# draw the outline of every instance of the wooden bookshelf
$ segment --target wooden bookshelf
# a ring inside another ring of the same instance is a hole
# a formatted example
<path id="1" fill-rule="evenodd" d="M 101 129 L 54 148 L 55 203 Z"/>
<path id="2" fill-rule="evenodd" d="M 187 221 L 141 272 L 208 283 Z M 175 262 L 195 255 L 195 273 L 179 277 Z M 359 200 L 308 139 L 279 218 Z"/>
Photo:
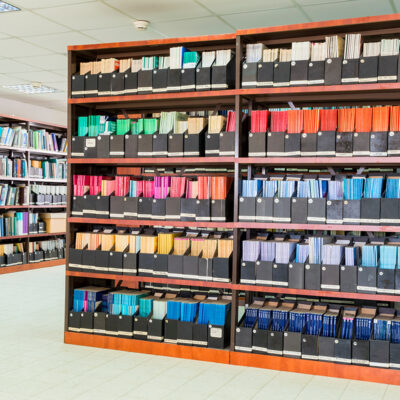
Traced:
<path id="1" fill-rule="evenodd" d="M 134 42 L 71 46 L 68 51 L 69 63 L 68 137 L 70 145 L 71 137 L 76 134 L 76 117 L 95 112 L 128 115 L 147 112 L 234 109 L 236 113 L 235 157 L 123 158 L 94 159 L 68 157 L 69 179 L 67 249 L 72 247 L 73 233 L 84 227 L 94 225 L 113 225 L 120 227 L 163 226 L 233 229 L 234 245 L 232 272 L 232 282 L 224 284 L 215 282 L 70 271 L 66 271 L 65 343 L 90 346 L 213 361 L 319 375 L 386 383 L 400 384 L 398 371 L 381 368 L 363 367 L 265 355 L 241 353 L 234 350 L 237 319 L 238 296 L 244 292 L 247 303 L 254 292 L 283 295 L 363 301 L 386 302 L 392 304 L 400 301 L 399 295 L 354 293 L 308 290 L 240 284 L 240 232 L 245 229 L 263 230 L 267 229 L 290 230 L 386 232 L 395 233 L 400 232 L 399 226 L 271 223 L 238 221 L 239 182 L 246 169 L 249 177 L 252 167 L 310 167 L 324 169 L 328 167 L 400 167 L 400 157 L 247 157 L 246 147 L 241 145 L 247 135 L 241 123 L 241 110 L 274 107 L 286 107 L 290 100 L 297 106 L 366 105 L 398 104 L 400 93 L 400 83 L 379 83 L 324 86 L 283 87 L 241 89 L 241 67 L 246 43 L 262 42 L 271 48 L 301 40 L 321 41 L 328 35 L 362 32 L 363 36 L 375 38 L 385 35 L 400 35 L 400 13 L 390 15 L 242 30 L 230 35 L 220 35 Z M 232 306 L 230 332 L 230 351 L 199 348 L 80 333 L 68 332 L 68 312 L 70 308 L 72 289 L 88 280 L 92 282 L 97 279 L 133 283 L 148 282 L 227 289 L 232 291 Z M 234 167 L 233 220 L 224 223 L 211 222 L 85 218 L 71 217 L 71 202 L 72 174 L 94 171 L 98 168 L 105 172 L 107 166 L 121 174 L 130 174 L 136 176 L 153 176 L 140 173 L 139 166 L 164 166 Z M 71 98 L 71 78 L 78 70 L 79 62 L 111 57 L 121 58 L 151 55 L 167 55 L 170 47 L 181 45 L 196 51 L 227 48 L 235 49 L 236 67 L 235 88 L 224 90 L 77 98 Z"/>
<path id="2" fill-rule="evenodd" d="M 66 126 L 28 119 L 12 115 L 13 116 L 0 114 L 0 123 L 4 126 L 12 127 L 16 125 L 24 126 L 28 131 L 31 129 L 45 129 L 52 133 L 56 133 L 62 136 L 66 136 Z M 24 153 L 27 163 L 30 172 L 30 166 L 31 156 L 45 156 L 55 158 L 67 158 L 67 152 L 59 152 L 29 148 L 22 148 L 11 146 L 0 145 L 0 152 L 6 154 L 11 151 L 15 152 Z M 0 237 L 0 241 L 2 244 L 6 241 L 16 242 L 17 240 L 24 243 L 26 253 L 28 253 L 28 246 L 30 242 L 47 238 L 65 236 L 66 232 L 46 233 L 31 234 L 12 236 L 6 236 Z M 65 264 L 65 259 L 51 260 L 34 263 L 29 263 L 13 266 L 0 268 L 0 274 L 3 274 L 55 266 Z M 35 210 L 66 210 L 68 205 L 50 204 L 44 205 L 27 204 L 23 205 L 16 205 L 10 206 L 8 205 L 0 206 L 0 211 L 10 211 L 12 210 L 32 212 Z M 67 179 L 59 179 L 37 178 L 29 176 L 28 171 L 28 176 L 23 178 L 4 176 L 0 176 L 0 182 L 19 183 L 25 183 L 28 185 L 31 183 L 66 184 Z"/>

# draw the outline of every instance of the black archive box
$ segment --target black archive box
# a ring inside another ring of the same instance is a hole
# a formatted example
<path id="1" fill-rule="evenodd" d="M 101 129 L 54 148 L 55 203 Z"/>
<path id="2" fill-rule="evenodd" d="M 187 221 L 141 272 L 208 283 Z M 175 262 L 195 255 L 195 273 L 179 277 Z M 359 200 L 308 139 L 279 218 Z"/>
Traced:
<path id="1" fill-rule="evenodd" d="M 137 210 L 138 219 L 147 220 L 147 219 L 151 219 L 152 215 L 152 210 L 153 198 L 149 198 L 141 197 L 142 198 L 138 198 L 138 212 Z"/>
<path id="2" fill-rule="evenodd" d="M 273 211 L 273 222 L 286 222 L 290 223 L 291 221 L 291 198 L 274 198 Z"/>
<path id="3" fill-rule="evenodd" d="M 79 312 L 80 320 L 80 327 L 79 332 L 86 333 L 93 333 L 94 313 L 92 312 L 81 312 L 80 314 Z"/>
<path id="4" fill-rule="evenodd" d="M 105 318 L 105 332 L 107 335 L 116 336 L 118 335 L 119 315 L 115 315 L 108 313 L 106 313 Z"/>
<path id="5" fill-rule="evenodd" d="M 243 62 L 242 67 L 242 88 L 253 88 L 257 87 L 257 82 L 258 62 L 253 62 L 249 63 Z"/>
<path id="6" fill-rule="evenodd" d="M 400 343 L 390 343 L 389 347 L 390 353 L 390 368 L 395 369 L 400 369 Z"/>
<path id="7" fill-rule="evenodd" d="M 167 257 L 166 262 L 163 262 L 164 265 L 167 264 L 167 276 L 170 278 L 182 279 L 183 277 L 183 256 L 179 255 L 168 254 Z"/>
<path id="8" fill-rule="evenodd" d="M 369 156 L 370 154 L 370 149 L 371 133 L 369 132 L 355 132 L 353 135 L 353 156 Z"/>
<path id="9" fill-rule="evenodd" d="M 134 317 L 130 315 L 118 315 L 117 328 L 117 333 L 119 337 L 128 338 L 132 338 L 133 336 L 134 324 Z"/>
<path id="10" fill-rule="evenodd" d="M 212 280 L 218 282 L 226 282 L 226 283 L 231 281 L 232 261 L 232 255 L 229 257 L 224 258 L 220 257 L 215 257 L 213 260 L 212 276 Z"/>
<path id="11" fill-rule="evenodd" d="M 302 140 L 302 135 L 299 133 L 291 133 L 289 134 L 285 134 L 284 137 L 284 153 L 285 157 L 293 157 L 300 156 L 301 154 L 301 149 L 303 138 Z"/>
<path id="12" fill-rule="evenodd" d="M 226 222 L 232 215 L 232 208 L 227 206 L 228 198 L 223 200 L 219 199 L 211 200 L 211 221 L 222 222 Z"/>
<path id="13" fill-rule="evenodd" d="M 96 157 L 99 158 L 108 158 L 111 156 L 110 153 L 110 136 L 103 135 L 99 135 L 96 139 L 97 139 L 96 148 Z"/>
<path id="14" fill-rule="evenodd" d="M 124 152 L 125 158 L 137 158 L 138 156 L 138 135 L 131 135 L 127 134 L 125 135 L 125 139 Z"/>
<path id="15" fill-rule="evenodd" d="M 76 202 L 82 207 L 82 216 L 85 218 L 96 218 L 97 214 L 97 201 L 98 203 L 97 197 L 99 196 L 91 195 L 86 195 L 78 197 L 77 198 Z"/>
<path id="16" fill-rule="evenodd" d="M 81 271 L 82 267 L 82 258 L 83 250 L 75 249 L 73 248 L 69 248 L 69 252 L 68 267 L 69 270 L 80 271 Z"/>
<path id="17" fill-rule="evenodd" d="M 135 276 L 137 275 L 138 263 L 138 257 L 137 253 L 123 253 L 123 275 L 131 276 Z"/>
<path id="18" fill-rule="evenodd" d="M 266 157 L 267 155 L 267 136 L 266 132 L 249 132 L 248 139 L 248 145 L 249 149 L 248 154 L 249 157 Z"/>
<path id="19" fill-rule="evenodd" d="M 167 91 L 170 92 L 178 92 L 180 91 L 181 79 L 181 69 L 168 69 L 167 86 Z"/>
<path id="20" fill-rule="evenodd" d="M 112 73 L 100 73 L 98 77 L 98 96 L 107 96 L 111 95 L 111 85 Z"/>
<path id="21" fill-rule="evenodd" d="M 378 268 L 377 271 L 377 293 L 384 294 L 395 294 L 395 277 L 396 271 L 393 269 L 388 269 Z"/>
<path id="22" fill-rule="evenodd" d="M 257 197 L 256 200 L 256 220 L 259 221 L 272 221 L 273 219 L 274 198 L 269 198 Z"/>
<path id="23" fill-rule="evenodd" d="M 338 363 L 347 364 L 351 364 L 352 358 L 352 339 L 346 339 L 336 338 L 334 342 L 335 361 Z"/>
<path id="24" fill-rule="evenodd" d="M 195 91 L 196 89 L 196 68 L 185 68 L 181 70 L 181 82 L 180 91 L 182 92 Z"/>
<path id="25" fill-rule="evenodd" d="M 226 65 L 220 66 L 212 65 L 211 81 L 211 88 L 214 90 L 233 88 L 235 84 L 235 57 L 233 57 Z"/>
<path id="26" fill-rule="evenodd" d="M 317 156 L 335 156 L 336 152 L 336 132 L 334 131 L 325 131 L 321 132 L 321 131 L 316 135 L 318 136 L 317 141 Z"/>
<path id="27" fill-rule="evenodd" d="M 17 265 L 22 264 L 23 260 L 22 253 L 14 253 L 7 256 L 7 265 L 9 266 L 13 266 Z M 43 261 L 44 255 L 43 251 L 38 251 L 36 252 L 35 253 L 35 262 L 38 262 Z"/>
<path id="28" fill-rule="evenodd" d="M 324 224 L 326 221 L 326 198 L 309 198 L 308 201 L 307 217 L 307 221 L 310 223 Z"/>
<path id="29" fill-rule="evenodd" d="M 74 98 L 82 98 L 84 97 L 85 85 L 85 75 L 75 74 L 71 76 L 71 97 Z"/>
<path id="30" fill-rule="evenodd" d="M 285 133 L 283 132 L 268 132 L 267 137 L 267 156 L 269 157 L 273 157 L 275 156 L 280 157 L 285 156 Z"/>
<path id="31" fill-rule="evenodd" d="M 306 86 L 308 83 L 308 67 L 309 61 L 307 60 L 302 60 L 300 61 L 291 61 L 290 82 L 290 86 Z"/>
<path id="32" fill-rule="evenodd" d="M 176 344 L 177 342 L 177 330 L 178 320 L 169 319 L 165 319 L 164 330 L 164 342 L 168 343 L 172 343 Z"/>
<path id="33" fill-rule="evenodd" d="M 184 134 L 170 133 L 168 136 L 168 157 L 183 157 L 184 153 Z"/>
<path id="34" fill-rule="evenodd" d="M 288 264 L 278 263 L 273 263 L 272 268 L 272 284 L 273 286 L 282 287 L 288 287 L 289 281 L 289 271 Z"/>
<path id="35" fill-rule="evenodd" d="M 342 76 L 342 63 L 343 59 L 340 57 L 336 58 L 330 58 L 326 59 L 325 64 L 325 85 L 339 85 L 341 84 Z"/>
<path id="36" fill-rule="evenodd" d="M 125 197 L 123 196 L 110 196 L 110 218 L 117 219 L 124 219 Z"/>
<path id="37" fill-rule="evenodd" d="M 151 70 L 139 70 L 137 74 L 137 93 L 140 94 L 145 94 L 152 93 L 153 77 L 153 71 Z"/>
<path id="38" fill-rule="evenodd" d="M 361 365 L 369 365 L 370 353 L 370 341 L 368 340 L 358 340 L 356 339 L 352 341 L 352 364 Z"/>
<path id="39" fill-rule="evenodd" d="M 273 285 L 273 262 L 268 261 L 264 261 L 258 260 L 255 265 L 256 271 L 255 270 L 256 276 L 256 285 L 265 286 L 263 285 L 268 286 Z M 276 272 L 275 277 L 277 277 L 277 273 Z"/>
<path id="40" fill-rule="evenodd" d="M 96 148 L 97 142 L 96 138 L 92 137 L 88 138 L 86 137 L 84 141 L 84 157 L 87 158 L 96 158 L 97 154 L 97 150 Z"/>
<path id="41" fill-rule="evenodd" d="M 150 318 L 148 322 L 148 331 L 147 340 L 151 341 L 155 341 L 159 342 L 163 341 L 164 337 L 164 331 L 165 319 L 159 320 L 151 318 Z"/>
<path id="42" fill-rule="evenodd" d="M 274 63 L 274 67 L 273 86 L 276 87 L 289 86 L 291 78 L 290 74 L 291 72 L 291 62 L 276 62 Z"/>
<path id="43" fill-rule="evenodd" d="M 111 78 L 111 95 L 123 95 L 125 92 L 125 73 L 121 72 L 113 72 Z"/>
<path id="44" fill-rule="evenodd" d="M 351 84 L 358 83 L 359 77 L 358 79 L 359 67 L 359 59 L 344 59 L 342 63 L 342 81 L 341 79 L 342 84 Z"/>
<path id="45" fill-rule="evenodd" d="M 136 94 L 138 91 L 138 72 L 132 72 L 128 71 L 124 73 L 124 94 L 127 95 Z"/>
<path id="46" fill-rule="evenodd" d="M 71 209 L 71 215 L 74 217 L 78 217 L 83 216 L 83 211 L 84 201 L 83 196 L 73 196 L 72 200 Z"/>
<path id="47" fill-rule="evenodd" d="M 194 324 L 193 322 L 185 321 L 179 321 L 178 319 L 177 324 L 177 343 L 183 345 L 187 345 L 191 346 L 193 343 L 193 330 Z"/>
<path id="48" fill-rule="evenodd" d="M 152 156 L 155 157 L 167 157 L 168 155 L 168 139 L 169 135 L 167 134 L 153 134 L 152 137 L 153 137 L 152 150 Z"/>
<path id="49" fill-rule="evenodd" d="M 125 197 L 124 202 L 124 218 L 131 219 L 137 219 L 138 217 L 138 198 L 136 197 Z"/>
<path id="50" fill-rule="evenodd" d="M 81 321 L 80 312 L 70 311 L 68 315 L 68 330 L 74 332 L 79 332 L 80 330 L 80 323 Z"/>
<path id="51" fill-rule="evenodd" d="M 139 134 L 138 137 L 138 157 L 152 157 L 153 147 L 153 135 L 147 134 Z"/>
<path id="52" fill-rule="evenodd" d="M 229 344 L 230 334 L 229 330 L 230 324 L 230 314 L 227 315 L 225 325 L 221 326 L 222 325 L 211 325 L 213 324 L 208 325 L 208 347 L 213 348 L 221 349 L 225 349 Z"/>
<path id="53" fill-rule="evenodd" d="M 199 280 L 203 280 L 210 281 L 212 280 L 213 260 L 212 258 L 209 259 L 205 258 L 199 258 L 198 261 L 198 270 Z"/>
<path id="54" fill-rule="evenodd" d="M 153 93 L 162 93 L 167 91 L 168 79 L 168 69 L 157 69 L 153 70 L 153 80 L 152 85 L 153 89 Z"/>
<path id="55" fill-rule="evenodd" d="M 353 132 L 337 132 L 336 137 L 336 156 L 342 156 L 351 157 L 353 152 Z"/>
<path id="56" fill-rule="evenodd" d="M 291 223 L 300 224 L 307 224 L 307 215 L 308 203 L 307 198 L 291 198 Z"/>
<path id="57" fill-rule="evenodd" d="M 344 292 L 355 293 L 357 290 L 357 266 L 349 266 L 341 265 L 340 268 L 340 291 Z"/>
<path id="58" fill-rule="evenodd" d="M 340 266 L 338 265 L 322 265 L 321 268 L 321 284 L 320 286 L 321 290 L 338 291 L 340 291 Z"/>
<path id="59" fill-rule="evenodd" d="M 370 339 L 370 366 L 373 367 L 385 368 L 389 368 L 390 364 L 390 343 L 389 341 Z"/>
<path id="60" fill-rule="evenodd" d="M 152 199 L 152 214 L 151 218 L 157 220 L 164 220 L 166 215 L 166 199 Z"/>
<path id="61" fill-rule="evenodd" d="M 341 200 L 327 200 L 326 203 L 326 223 L 329 224 L 342 224 L 343 222 L 343 201 Z"/>
<path id="62" fill-rule="evenodd" d="M 134 339 L 143 340 L 147 340 L 148 330 L 149 317 L 143 317 L 138 314 L 134 316 L 133 323 L 133 335 Z"/>
<path id="63" fill-rule="evenodd" d="M 399 55 L 392 55 L 390 56 L 379 56 L 378 67 L 378 82 L 398 82 L 399 60 Z"/>
<path id="64" fill-rule="evenodd" d="M 207 199 L 199 199 L 201 200 L 196 200 L 196 213 L 195 211 L 196 218 L 195 216 L 196 221 L 210 221 L 211 219 L 211 200 Z"/>
<path id="65" fill-rule="evenodd" d="M 400 225 L 400 199 L 390 198 L 381 198 L 380 201 L 381 202 L 380 209 L 380 225 Z"/>
<path id="66" fill-rule="evenodd" d="M 182 278 L 185 279 L 193 279 L 191 280 L 199 279 L 199 258 L 194 256 L 187 255 L 183 255 L 183 265 Z"/>
<path id="67" fill-rule="evenodd" d="M 368 267 L 358 266 L 357 283 L 357 292 L 364 293 L 376 293 L 377 289 L 377 267 Z"/>
<path id="68" fill-rule="evenodd" d="M 93 330 L 94 334 L 98 334 L 103 335 L 106 333 L 106 313 L 102 312 L 94 312 L 94 318 L 93 322 L 94 328 Z"/>
<path id="69" fill-rule="evenodd" d="M 167 197 L 166 200 L 166 220 L 178 220 L 180 219 L 181 209 L 181 198 L 175 198 Z"/>
<path id="70" fill-rule="evenodd" d="M 283 355 L 283 332 L 278 331 L 268 330 L 267 350 L 268 354 L 277 355 Z"/>
<path id="71" fill-rule="evenodd" d="M 301 340 L 301 358 L 305 359 L 318 360 L 318 340 L 319 336 L 317 335 L 311 335 L 303 334 Z"/>
<path id="72" fill-rule="evenodd" d="M 199 65 L 196 69 L 196 91 L 202 91 L 211 90 L 211 67 L 199 67 Z"/>
<path id="73" fill-rule="evenodd" d="M 239 221 L 255 221 L 256 211 L 256 198 L 254 197 L 241 197 L 243 196 L 239 197 Z"/>
<path id="74" fill-rule="evenodd" d="M 256 282 L 256 263 L 254 262 L 247 261 L 243 261 L 241 262 L 240 273 L 240 283 L 245 284 L 250 284 L 254 285 Z"/>
<path id="75" fill-rule="evenodd" d="M 85 86 L 84 93 L 84 97 L 94 97 L 98 96 L 98 75 L 96 74 L 87 74 L 85 75 L 85 79 L 84 88 Z"/>
<path id="76" fill-rule="evenodd" d="M 123 274 L 124 270 L 123 269 L 124 257 L 124 253 L 122 252 L 111 251 L 110 253 L 109 251 L 108 262 L 108 270 L 110 274 Z"/>
<path id="77" fill-rule="evenodd" d="M 209 157 L 217 156 L 219 155 L 220 143 L 220 134 L 218 133 L 207 133 L 205 137 L 205 155 Z"/>
<path id="78" fill-rule="evenodd" d="M 302 357 L 301 356 L 302 344 L 302 334 L 301 332 L 297 332 L 285 331 L 283 335 L 283 355 L 287 357 L 298 358 Z"/>
<path id="79" fill-rule="evenodd" d="M 141 276 L 153 276 L 154 268 L 155 266 L 156 254 L 152 254 L 142 253 L 139 252 L 138 257 L 138 275 Z"/>
<path id="80" fill-rule="evenodd" d="M 244 324 L 244 316 L 236 328 L 235 343 L 235 351 L 252 352 L 253 327 L 245 327 Z"/>
<path id="81" fill-rule="evenodd" d="M 315 264 L 307 262 L 305 264 L 305 275 L 304 288 L 307 290 L 321 290 L 321 265 L 319 264 Z"/>
<path id="82" fill-rule="evenodd" d="M 343 203 L 343 223 L 346 224 L 360 224 L 361 212 L 361 200 L 344 200 Z"/>
<path id="83" fill-rule="evenodd" d="M 123 158 L 125 153 L 124 151 L 125 139 L 125 135 L 111 135 L 110 138 L 110 157 L 115 158 Z"/>
<path id="84" fill-rule="evenodd" d="M 224 131 L 226 132 L 221 132 L 219 135 L 219 156 L 230 157 L 234 157 L 235 155 L 235 132 L 230 132 Z"/>
<path id="85" fill-rule="evenodd" d="M 325 61 L 313 61 L 308 63 L 308 85 L 324 85 L 325 81 Z"/>
<path id="86" fill-rule="evenodd" d="M 390 156 L 398 156 L 400 153 L 400 132 L 389 132 L 388 135 L 388 146 L 387 155 Z"/>
<path id="87" fill-rule="evenodd" d="M 273 85 L 274 69 L 274 62 L 260 62 L 259 64 L 258 62 L 257 83 L 257 87 L 272 87 Z"/>
<path id="88" fill-rule="evenodd" d="M 381 212 L 380 208 L 381 200 L 380 198 L 361 198 L 360 223 L 363 224 L 380 224 L 380 216 Z"/>
<path id="89" fill-rule="evenodd" d="M 183 221 L 195 221 L 196 217 L 196 210 L 197 208 L 196 199 L 192 198 L 182 198 L 180 202 L 181 206 L 180 215 L 180 219 Z"/>
<path id="90" fill-rule="evenodd" d="M 323 361 L 334 362 L 335 360 L 335 338 L 331 337 L 319 336 L 318 339 L 318 360 Z"/>
<path id="91" fill-rule="evenodd" d="M 395 293 L 396 295 L 400 294 L 400 269 L 396 269 L 395 272 Z"/>
<path id="92" fill-rule="evenodd" d="M 204 133 L 202 132 L 200 133 L 184 134 L 183 151 L 183 155 L 186 157 L 199 157 L 204 155 Z"/>
<path id="93" fill-rule="evenodd" d="M 109 251 L 95 250 L 95 265 L 94 267 L 95 271 L 102 273 L 109 273 Z"/>
<path id="94" fill-rule="evenodd" d="M 359 65 L 358 78 L 359 76 L 358 83 L 372 83 L 377 82 L 378 78 L 378 62 L 379 56 L 372 56 L 370 57 L 364 57 L 360 58 Z"/>
<path id="95" fill-rule="evenodd" d="M 253 330 L 252 345 L 252 352 L 260 354 L 266 354 L 268 351 L 267 347 L 268 343 L 268 331 L 263 329 L 259 329 L 257 325 L 257 323 Z"/>
<path id="96" fill-rule="evenodd" d="M 289 283 L 288 286 L 289 288 L 298 289 L 304 289 L 305 271 L 305 265 L 306 264 L 302 263 L 293 262 L 288 265 L 288 279 Z"/>
<path id="97" fill-rule="evenodd" d="M 89 202 L 92 200 L 89 198 L 93 197 L 95 198 L 96 212 L 96 217 L 99 218 L 109 218 L 110 202 L 110 196 L 85 196 L 87 197 L 87 201 Z"/>
<path id="98" fill-rule="evenodd" d="M 370 155 L 373 156 L 383 156 L 383 157 L 387 156 L 388 146 L 388 132 L 371 132 L 370 139 Z"/>

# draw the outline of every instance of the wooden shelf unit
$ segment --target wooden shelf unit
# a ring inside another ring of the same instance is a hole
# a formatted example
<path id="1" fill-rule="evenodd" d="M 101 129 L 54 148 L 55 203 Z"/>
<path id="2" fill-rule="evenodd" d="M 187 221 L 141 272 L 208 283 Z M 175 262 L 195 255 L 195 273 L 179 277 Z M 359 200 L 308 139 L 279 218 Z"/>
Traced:
<path id="1" fill-rule="evenodd" d="M 272 107 L 287 107 L 288 101 L 293 101 L 296 106 L 317 106 L 381 104 L 399 104 L 400 92 L 400 83 L 383 83 L 348 85 L 241 89 L 241 65 L 246 44 L 261 42 L 273 47 L 301 40 L 323 40 L 326 35 L 362 32 L 363 36 L 400 35 L 400 13 L 383 16 L 369 17 L 236 31 L 236 34 L 81 46 L 71 46 L 68 51 L 69 63 L 68 137 L 70 141 L 75 132 L 77 116 L 96 112 L 123 115 L 170 110 L 183 111 L 234 108 L 236 115 L 235 157 L 172 158 L 102 159 L 76 159 L 68 158 L 69 180 L 67 250 L 71 245 L 72 232 L 80 229 L 80 224 L 98 224 L 132 227 L 154 225 L 182 227 L 222 227 L 234 230 L 234 245 L 232 283 L 226 284 L 163 278 L 102 274 L 70 271 L 66 271 L 65 343 L 189 358 L 328 376 L 396 384 L 400 384 L 398 371 L 384 369 L 236 352 L 234 348 L 239 293 L 245 292 L 246 296 L 256 292 L 327 298 L 390 302 L 400 302 L 400 296 L 390 295 L 301 290 L 275 287 L 245 285 L 239 284 L 240 249 L 239 251 L 241 229 L 273 229 L 387 232 L 400 232 L 400 226 L 310 224 L 295 224 L 242 222 L 238 220 L 239 180 L 245 167 L 251 173 L 252 166 L 289 167 L 318 166 L 322 168 L 333 167 L 400 166 L 400 157 L 288 157 L 260 158 L 248 157 L 240 143 L 247 132 L 243 132 L 240 113 L 243 108 Z M 230 351 L 208 349 L 68 332 L 68 314 L 74 282 L 82 283 L 85 278 L 135 282 L 151 282 L 224 288 L 232 290 L 231 337 Z M 225 223 L 81 218 L 71 217 L 71 180 L 75 170 L 82 173 L 86 164 L 95 167 L 117 166 L 117 173 L 127 174 L 141 166 L 194 166 L 226 165 L 234 167 L 234 217 L 232 222 Z M 192 50 L 204 50 L 230 48 L 236 51 L 236 87 L 228 90 L 100 97 L 71 98 L 71 76 L 78 71 L 79 62 L 111 57 L 123 58 L 168 53 L 170 47 L 183 45 Z"/>
<path id="2" fill-rule="evenodd" d="M 67 127 L 62 125 L 52 124 L 46 122 L 26 119 L 21 117 L 0 114 L 0 124 L 3 126 L 7 125 L 10 127 L 21 125 L 25 126 L 27 130 L 32 129 L 45 129 L 50 132 L 66 135 Z M 0 145 L 0 152 L 5 153 L 9 151 L 15 151 L 25 154 L 29 172 L 31 156 L 45 156 L 57 158 L 66 158 L 68 153 L 28 148 L 19 148 L 11 146 Z M 13 266 L 0 268 L 0 274 L 4 274 L 35 269 L 50 267 L 65 264 L 66 259 L 51 260 L 34 263 L 29 263 Z M 54 237 L 65 236 L 67 232 L 45 233 L 0 237 L 0 242 L 9 241 L 13 242 L 18 239 L 23 239 L 27 253 L 29 242 Z M 14 210 L 31 212 L 31 210 L 45 209 L 52 210 L 66 210 L 68 205 L 38 205 L 28 204 L 26 205 L 0 206 L 0 211 L 9 211 Z M 0 176 L 0 182 L 22 182 L 27 184 L 34 183 L 67 184 L 67 180 L 63 179 L 50 179 L 30 177 L 18 178 L 5 176 Z"/>

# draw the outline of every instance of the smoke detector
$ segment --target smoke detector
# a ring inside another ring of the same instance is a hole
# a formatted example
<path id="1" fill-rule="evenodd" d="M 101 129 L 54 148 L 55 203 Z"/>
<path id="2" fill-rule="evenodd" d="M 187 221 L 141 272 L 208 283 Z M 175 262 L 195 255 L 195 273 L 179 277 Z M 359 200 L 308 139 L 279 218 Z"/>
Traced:
<path id="1" fill-rule="evenodd" d="M 137 20 L 133 22 L 134 25 L 137 30 L 142 31 L 146 30 L 149 24 L 149 21 L 143 20 Z"/>

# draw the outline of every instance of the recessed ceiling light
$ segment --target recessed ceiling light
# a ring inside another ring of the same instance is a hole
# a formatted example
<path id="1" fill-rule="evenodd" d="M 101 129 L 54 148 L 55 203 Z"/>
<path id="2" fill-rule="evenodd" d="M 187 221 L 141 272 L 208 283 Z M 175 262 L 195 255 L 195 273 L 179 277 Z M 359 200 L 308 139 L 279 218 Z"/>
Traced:
<path id="1" fill-rule="evenodd" d="M 5 12 L 16 11 L 20 11 L 20 9 L 19 8 L 12 5 L 8 3 L 1 1 L 0 2 L 0 13 Z"/>
<path id="2" fill-rule="evenodd" d="M 57 89 L 52 88 L 44 85 L 38 85 L 36 83 L 32 84 L 25 84 L 7 85 L 3 85 L 3 88 L 6 88 L 12 90 L 18 91 L 23 93 L 32 94 L 53 93 L 57 92 Z"/>

